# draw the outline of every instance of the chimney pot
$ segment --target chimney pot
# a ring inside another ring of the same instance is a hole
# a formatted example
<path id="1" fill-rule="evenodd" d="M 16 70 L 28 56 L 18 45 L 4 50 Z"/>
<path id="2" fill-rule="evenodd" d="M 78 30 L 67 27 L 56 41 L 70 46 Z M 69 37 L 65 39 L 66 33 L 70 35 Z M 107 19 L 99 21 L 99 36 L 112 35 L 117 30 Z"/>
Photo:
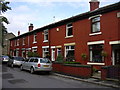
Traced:
<path id="1" fill-rule="evenodd" d="M 18 31 L 18 37 L 20 35 L 20 31 Z"/>
<path id="2" fill-rule="evenodd" d="M 88 3 L 90 3 L 90 11 L 92 11 L 98 8 L 99 8 L 99 3 L 101 3 L 97 0 L 92 0 Z"/>
<path id="3" fill-rule="evenodd" d="M 32 23 L 30 23 L 29 30 L 30 31 L 32 31 L 34 27 Z"/>

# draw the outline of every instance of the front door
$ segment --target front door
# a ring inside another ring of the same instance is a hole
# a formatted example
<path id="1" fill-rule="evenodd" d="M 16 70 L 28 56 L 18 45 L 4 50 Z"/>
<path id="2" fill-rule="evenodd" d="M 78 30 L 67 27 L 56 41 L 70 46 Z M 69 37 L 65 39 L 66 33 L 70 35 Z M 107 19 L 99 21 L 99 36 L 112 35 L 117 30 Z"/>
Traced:
<path id="1" fill-rule="evenodd" d="M 112 46 L 113 54 L 112 53 L 113 61 L 113 65 L 115 65 L 120 64 L 120 44 L 116 45 L 114 45 Z"/>
<path id="2" fill-rule="evenodd" d="M 52 55 L 51 60 L 54 61 L 55 61 L 55 49 L 52 49 Z"/>
<path id="3" fill-rule="evenodd" d="M 115 54 L 115 58 L 114 56 L 115 60 L 115 65 L 118 64 L 120 65 L 120 49 L 116 49 L 114 52 Z"/>

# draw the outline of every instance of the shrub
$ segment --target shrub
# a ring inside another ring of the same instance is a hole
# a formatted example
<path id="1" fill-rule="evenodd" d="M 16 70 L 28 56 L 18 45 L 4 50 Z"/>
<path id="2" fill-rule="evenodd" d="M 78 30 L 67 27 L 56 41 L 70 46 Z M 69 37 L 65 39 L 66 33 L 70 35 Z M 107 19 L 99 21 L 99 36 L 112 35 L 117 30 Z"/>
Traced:
<path id="1" fill-rule="evenodd" d="M 59 54 L 57 57 L 56 61 L 54 62 L 63 63 L 63 59 L 64 59 L 62 55 L 63 54 Z"/>
<path id="2" fill-rule="evenodd" d="M 38 53 L 34 52 L 28 52 L 28 57 L 40 57 L 40 55 Z"/>
<path id="3" fill-rule="evenodd" d="M 84 61 L 87 57 L 88 56 L 84 53 L 82 53 L 81 56 Z"/>

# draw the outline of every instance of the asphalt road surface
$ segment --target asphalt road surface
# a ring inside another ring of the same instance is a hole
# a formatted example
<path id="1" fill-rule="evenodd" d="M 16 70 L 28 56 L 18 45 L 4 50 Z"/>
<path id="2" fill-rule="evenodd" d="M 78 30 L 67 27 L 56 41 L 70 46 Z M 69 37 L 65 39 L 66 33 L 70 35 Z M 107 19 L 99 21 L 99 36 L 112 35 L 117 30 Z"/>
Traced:
<path id="1" fill-rule="evenodd" d="M 5 65 L 3 65 L 2 68 L 2 88 L 14 88 L 12 89 L 17 88 L 75 88 L 73 89 L 78 88 L 104 88 L 113 90 L 111 89 L 113 88 L 98 85 L 90 83 L 88 83 L 84 82 L 71 79 L 61 77 L 57 76 L 56 77 L 53 73 L 49 74 L 41 73 L 30 74 L 29 71 L 19 71 L 21 70 L 17 67 L 14 68 L 8 67 Z"/>

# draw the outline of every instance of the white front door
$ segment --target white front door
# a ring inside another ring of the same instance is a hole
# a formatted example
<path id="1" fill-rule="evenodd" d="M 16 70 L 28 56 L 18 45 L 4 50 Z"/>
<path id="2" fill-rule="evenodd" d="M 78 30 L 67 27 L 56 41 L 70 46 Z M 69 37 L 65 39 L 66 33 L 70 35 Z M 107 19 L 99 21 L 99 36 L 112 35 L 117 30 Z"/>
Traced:
<path id="1" fill-rule="evenodd" d="M 53 47 L 52 51 L 51 60 L 54 61 L 55 61 L 55 49 Z"/>

